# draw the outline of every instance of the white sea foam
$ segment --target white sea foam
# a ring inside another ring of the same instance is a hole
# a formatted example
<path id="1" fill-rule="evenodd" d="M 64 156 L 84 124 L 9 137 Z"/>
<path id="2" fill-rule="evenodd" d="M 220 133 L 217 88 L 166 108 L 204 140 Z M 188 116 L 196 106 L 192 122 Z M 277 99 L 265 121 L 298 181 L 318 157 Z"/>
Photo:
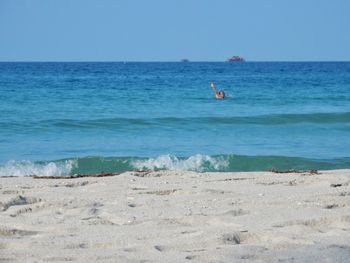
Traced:
<path id="1" fill-rule="evenodd" d="M 69 160 L 56 162 L 40 163 L 35 163 L 28 161 L 16 161 L 12 160 L 3 165 L 0 165 L 0 176 L 27 176 L 31 175 L 46 176 L 62 176 L 69 175 L 71 171 L 76 164 L 75 160 Z"/>
<path id="2" fill-rule="evenodd" d="M 171 155 L 163 155 L 156 158 L 152 158 L 145 160 L 141 160 L 133 161 L 132 164 L 136 169 L 147 169 L 151 170 L 164 169 L 170 170 L 193 171 L 203 172 L 206 171 L 213 171 L 217 170 L 218 171 L 228 167 L 229 163 L 228 161 L 221 157 L 212 157 L 210 156 L 197 154 L 186 159 L 181 159 Z"/>

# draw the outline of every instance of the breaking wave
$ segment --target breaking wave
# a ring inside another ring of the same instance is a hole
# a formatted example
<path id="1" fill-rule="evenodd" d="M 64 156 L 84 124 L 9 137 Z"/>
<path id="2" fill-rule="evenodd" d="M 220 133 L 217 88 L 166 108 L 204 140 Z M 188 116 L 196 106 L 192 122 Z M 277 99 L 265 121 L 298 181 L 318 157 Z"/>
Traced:
<path id="1" fill-rule="evenodd" d="M 227 168 L 229 164 L 228 160 L 223 157 L 213 157 L 206 155 L 201 155 L 197 154 L 188 158 L 179 158 L 175 156 L 169 155 L 163 155 L 156 158 L 151 158 L 144 160 L 136 160 L 131 163 L 136 168 L 142 170 L 146 169 L 149 170 L 176 170 L 195 171 L 199 172 L 210 171 L 219 171 Z"/>
<path id="2" fill-rule="evenodd" d="M 50 176 L 66 176 L 70 174 L 73 168 L 77 163 L 73 160 L 58 161 L 46 162 L 39 162 L 21 161 L 17 161 L 11 160 L 5 164 L 0 166 L 0 176 L 29 176 L 33 175 Z"/>
<path id="3" fill-rule="evenodd" d="M 213 156 L 197 154 L 189 157 L 179 157 L 172 155 L 162 155 L 155 158 L 135 157 L 92 157 L 74 158 L 51 161 L 39 161 L 35 162 L 27 161 L 10 161 L 0 166 L 0 176 L 30 176 L 34 175 L 45 176 L 65 176 L 77 174 L 88 174 L 142 170 L 170 170 L 185 171 L 208 172 L 224 172 L 247 171 L 264 171 L 272 169 L 318 169 L 322 170 L 333 169 L 341 169 L 350 168 L 350 157 L 331 159 L 311 159 L 299 157 L 273 156 L 257 156 L 227 155 L 217 155 Z"/>

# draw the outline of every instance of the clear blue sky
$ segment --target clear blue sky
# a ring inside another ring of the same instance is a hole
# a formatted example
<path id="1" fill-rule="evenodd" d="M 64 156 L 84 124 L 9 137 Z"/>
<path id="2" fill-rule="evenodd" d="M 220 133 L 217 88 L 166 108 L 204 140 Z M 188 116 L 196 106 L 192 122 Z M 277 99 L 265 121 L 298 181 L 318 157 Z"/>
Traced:
<path id="1" fill-rule="evenodd" d="M 0 0 L 0 61 L 177 61 L 184 57 L 194 61 L 221 61 L 232 55 L 241 55 L 252 61 L 279 61 L 350 60 L 350 0 L 344 0 L 93 0 Z"/>

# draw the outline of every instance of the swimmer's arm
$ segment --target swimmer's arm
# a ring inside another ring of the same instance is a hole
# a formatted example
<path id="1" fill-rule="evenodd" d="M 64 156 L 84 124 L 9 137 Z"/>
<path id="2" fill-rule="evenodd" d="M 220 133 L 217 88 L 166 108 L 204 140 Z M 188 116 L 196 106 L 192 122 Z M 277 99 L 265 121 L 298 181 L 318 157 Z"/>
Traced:
<path id="1" fill-rule="evenodd" d="M 211 87 L 216 95 L 218 95 L 218 93 L 215 87 L 214 83 L 211 83 Z"/>

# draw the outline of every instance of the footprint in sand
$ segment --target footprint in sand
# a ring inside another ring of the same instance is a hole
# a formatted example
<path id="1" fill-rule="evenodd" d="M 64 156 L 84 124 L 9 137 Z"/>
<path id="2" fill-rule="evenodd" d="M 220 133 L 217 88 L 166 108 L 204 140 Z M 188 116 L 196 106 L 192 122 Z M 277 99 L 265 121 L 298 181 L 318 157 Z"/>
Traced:
<path id="1" fill-rule="evenodd" d="M 10 207 L 15 206 L 25 205 L 32 204 L 36 203 L 41 201 L 41 199 L 39 199 L 32 197 L 27 197 L 19 195 L 20 196 L 15 197 L 4 203 L 0 203 L 0 211 L 5 211 L 9 209 Z"/>
<path id="2" fill-rule="evenodd" d="M 259 241 L 260 239 L 261 241 L 262 236 L 256 234 L 248 233 L 247 229 L 242 231 L 236 231 L 231 233 L 227 233 L 223 234 L 220 238 L 221 242 L 225 244 L 226 245 L 237 245 L 250 243 Z"/>
<path id="3" fill-rule="evenodd" d="M 222 235 L 221 240 L 224 244 L 232 245 L 236 245 L 241 244 L 242 240 L 240 233 L 234 232 L 235 233 L 230 233 L 224 234 Z"/>

